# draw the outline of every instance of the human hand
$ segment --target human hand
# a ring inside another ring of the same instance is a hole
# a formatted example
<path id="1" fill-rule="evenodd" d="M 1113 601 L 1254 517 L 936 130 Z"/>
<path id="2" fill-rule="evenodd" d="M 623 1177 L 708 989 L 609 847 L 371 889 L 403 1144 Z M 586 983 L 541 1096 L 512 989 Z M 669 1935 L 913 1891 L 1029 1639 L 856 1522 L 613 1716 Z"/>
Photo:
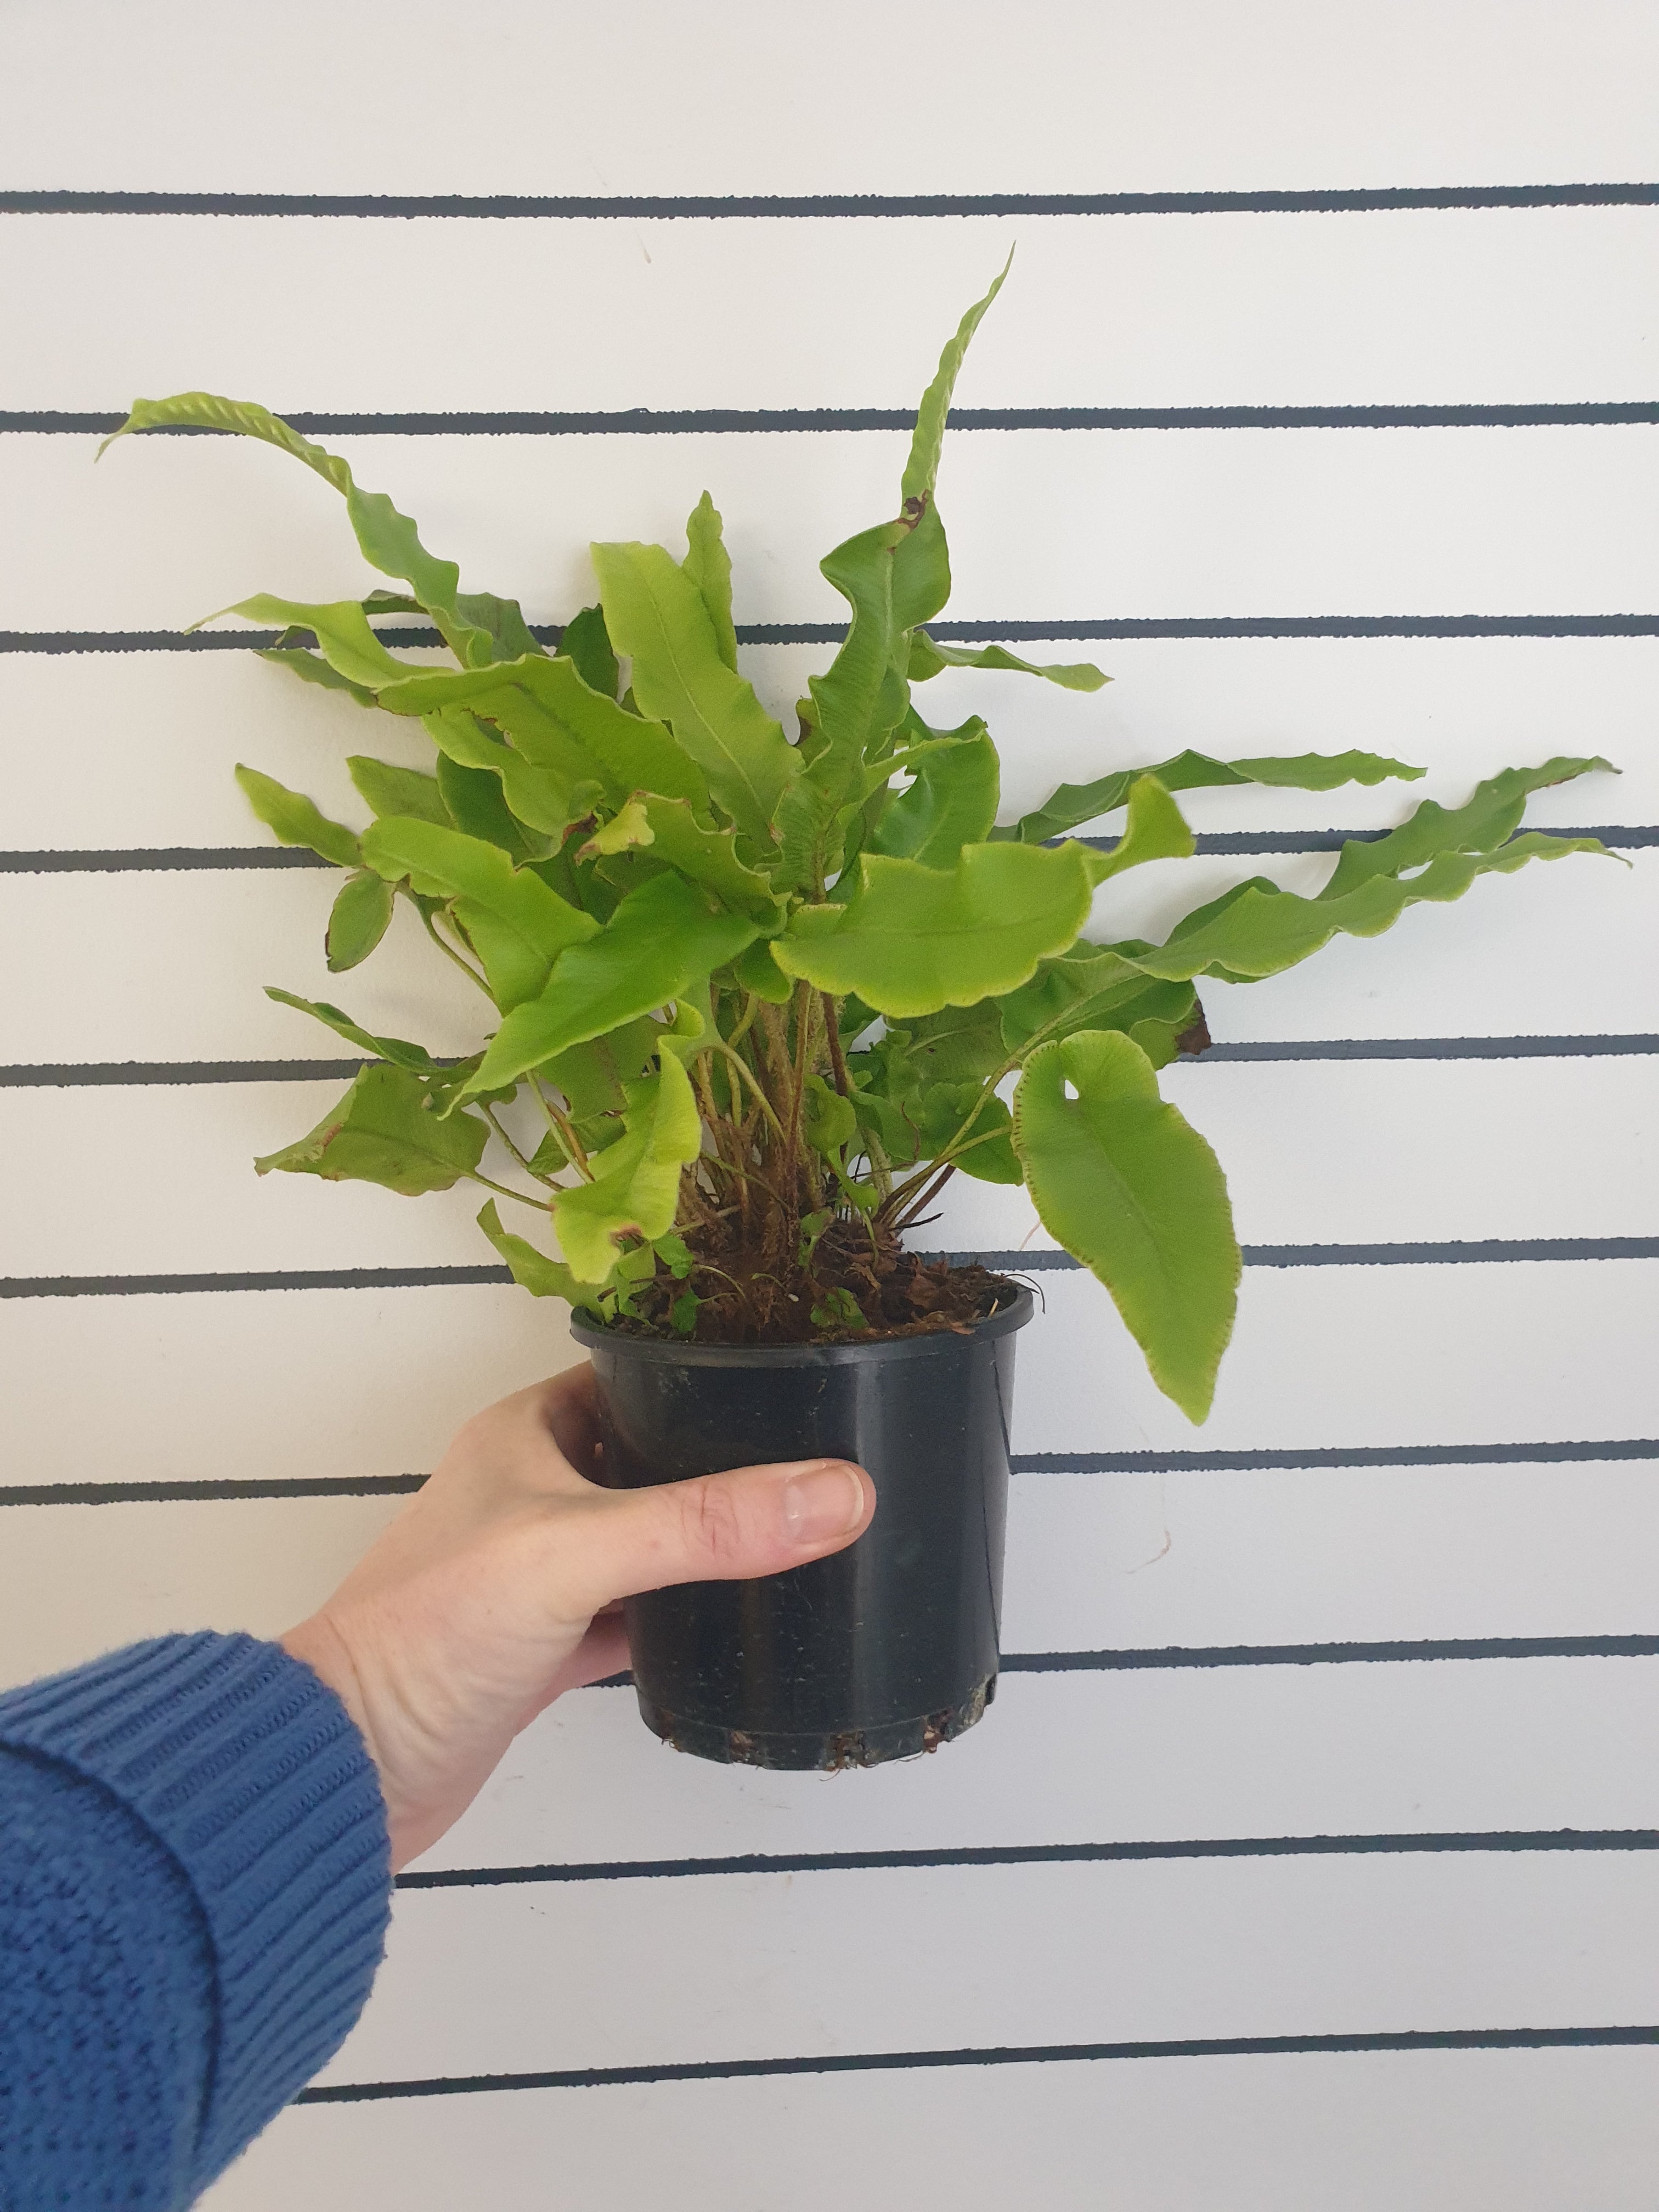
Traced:
<path id="1" fill-rule="evenodd" d="M 753 1467 L 641 1490 L 607 1491 L 588 1479 L 600 1455 L 592 1369 L 583 1364 L 495 1404 L 465 1424 L 434 1474 L 321 1609 L 278 1640 L 341 1696 L 377 1765 L 388 1814 L 394 1871 L 439 1838 L 472 1801 L 516 1735 L 562 1692 L 625 1668 L 629 1654 L 619 1601 L 629 1595 L 690 1581 L 756 1578 L 834 1553 L 861 1534 L 875 1508 L 874 1486 L 863 1470 L 836 1459 Z"/>

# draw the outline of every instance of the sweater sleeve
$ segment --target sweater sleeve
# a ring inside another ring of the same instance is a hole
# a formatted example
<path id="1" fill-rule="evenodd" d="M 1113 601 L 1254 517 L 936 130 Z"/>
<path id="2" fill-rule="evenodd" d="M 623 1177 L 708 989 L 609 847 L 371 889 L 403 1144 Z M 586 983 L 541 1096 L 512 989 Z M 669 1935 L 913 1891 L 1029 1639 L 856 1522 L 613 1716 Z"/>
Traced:
<path id="1" fill-rule="evenodd" d="M 382 1950 L 391 1891 L 386 1818 L 375 1773 L 360 1735 L 331 1690 L 277 1645 L 205 1632 L 140 1644 L 72 1672 L 0 1694 L 0 2209 L 118 2203 L 140 2212 L 173 2212 L 190 2203 L 337 2050 L 362 2008 Z"/>

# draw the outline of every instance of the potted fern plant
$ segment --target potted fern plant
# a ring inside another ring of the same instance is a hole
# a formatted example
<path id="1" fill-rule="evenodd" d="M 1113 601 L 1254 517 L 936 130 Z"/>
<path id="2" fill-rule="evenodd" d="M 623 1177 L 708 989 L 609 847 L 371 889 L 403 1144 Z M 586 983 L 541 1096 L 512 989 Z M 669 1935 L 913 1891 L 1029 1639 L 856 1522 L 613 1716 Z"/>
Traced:
<path id="1" fill-rule="evenodd" d="M 1107 680 L 1089 665 L 1034 667 L 999 647 L 957 651 L 928 635 L 951 587 L 935 478 L 955 377 L 1000 276 L 951 337 L 921 404 L 895 514 L 837 546 L 821 567 L 851 611 L 844 640 L 785 733 L 739 671 L 720 519 L 706 494 L 690 518 L 684 557 L 653 544 L 596 544 L 597 599 L 555 633 L 532 633 L 515 601 L 468 592 L 391 501 L 264 409 L 194 392 L 135 404 L 123 432 L 185 428 L 248 434 L 287 451 L 340 490 L 363 556 L 398 587 L 327 605 L 259 596 L 228 611 L 282 633 L 264 657 L 374 711 L 419 720 L 434 744 L 430 774 L 358 755 L 348 765 L 371 820 L 352 828 L 249 767 L 237 773 L 260 821 L 343 870 L 325 938 L 329 969 L 346 973 L 373 953 L 400 901 L 477 992 L 479 1047 L 459 1062 L 363 1029 L 337 1007 L 273 991 L 368 1056 L 344 1097 L 316 1128 L 256 1165 L 420 1194 L 471 1180 L 487 1189 L 479 1226 L 525 1290 L 567 1301 L 599 1374 L 605 1481 L 623 1485 L 825 1452 L 862 1461 L 881 1498 L 875 1524 L 849 1552 L 762 1584 L 695 1586 L 632 1601 L 629 1624 L 641 1709 L 659 1736 L 702 1756 L 787 1767 L 863 1765 L 936 1747 L 975 1722 L 994 1692 L 1014 1340 L 1032 1304 L 1018 1283 L 906 1249 L 903 1237 L 953 1174 L 1026 1187 L 1047 1230 L 1105 1284 L 1162 1390 L 1201 1422 L 1232 1326 L 1240 1264 L 1222 1170 L 1207 1144 L 1158 1093 L 1158 1069 L 1207 1043 L 1197 982 L 1274 976 L 1341 933 L 1377 934 L 1413 902 L 1454 900 L 1479 876 L 1599 846 L 1517 831 L 1528 794 L 1607 763 L 1565 758 L 1495 775 L 1459 809 L 1425 804 L 1389 836 L 1350 844 L 1315 897 L 1252 878 L 1189 911 L 1162 944 L 1085 938 L 1097 886 L 1145 862 L 1193 854 L 1180 791 L 1249 783 L 1317 790 L 1423 773 L 1367 752 L 1223 761 L 1194 753 L 1059 787 L 1034 813 L 1000 823 L 999 755 L 983 720 L 930 726 L 915 696 L 947 666 L 1002 669 L 1085 693 Z M 443 668 L 402 659 L 370 617 L 424 613 L 453 656 Z M 1067 833 L 1118 813 L 1121 834 L 1085 842 Z"/>

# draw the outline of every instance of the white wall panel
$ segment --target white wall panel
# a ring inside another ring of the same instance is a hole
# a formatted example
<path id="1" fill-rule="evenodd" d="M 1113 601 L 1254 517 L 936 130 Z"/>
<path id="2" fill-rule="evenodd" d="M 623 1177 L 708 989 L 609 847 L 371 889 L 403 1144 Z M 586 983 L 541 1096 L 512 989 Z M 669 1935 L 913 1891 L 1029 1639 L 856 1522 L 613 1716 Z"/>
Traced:
<path id="1" fill-rule="evenodd" d="M 1473 2021 L 1534 2027 L 1649 2020 L 1659 1960 L 1658 1865 L 1650 1855 L 1492 1853 L 1047 1866 L 705 1877 L 692 1891 L 665 1882 L 446 1890 L 400 1896 L 374 1994 L 356 2029 L 319 2079 L 327 2083 L 806 2054 L 1461 2027 Z"/>
<path id="2" fill-rule="evenodd" d="M 900 407 L 913 404 L 957 316 L 1016 248 L 1005 297 L 977 339 L 959 393 L 963 407 L 1414 404 L 1647 400 L 1656 229 L 1647 209 L 1407 211 L 1370 224 L 1306 214 L 1233 220 L 1103 221 L 1085 217 L 829 222 L 482 222 L 41 216 L 0 235 L 0 270 L 15 317 L 0 343 L 0 398 L 9 408 L 124 412 L 132 398 L 202 387 L 301 412 Z M 481 347 L 474 314 L 426 316 L 411 349 L 408 302 L 514 300 Z M 764 320 L 734 348 L 732 316 L 750 302 Z M 83 276 L 66 299 L 58 274 L 68 259 Z M 216 302 L 210 324 L 197 310 L 204 293 Z"/>
<path id="3" fill-rule="evenodd" d="M 942 726 L 981 712 L 1001 742 L 1006 814 L 1045 798 L 1054 783 L 1194 748 L 1230 756 L 1365 748 L 1428 769 L 1425 780 L 1318 793 L 1247 788 L 1183 794 L 1183 808 L 1200 831 L 1384 827 L 1425 795 L 1458 804 L 1475 781 L 1502 766 L 1564 755 L 1609 757 L 1623 773 L 1554 789 L 1532 802 L 1533 819 L 1548 823 L 1659 822 L 1659 640 L 1563 638 L 1129 640 L 1024 647 L 1028 658 L 1092 656 L 1113 678 L 1106 690 L 1086 699 L 1007 677 L 953 671 L 921 695 L 928 718 Z M 0 654 L 0 726 L 15 732 L 15 769 L 5 817 L 9 847 L 87 851 L 184 845 L 254 846 L 265 839 L 231 776 L 244 759 L 312 795 L 338 819 L 365 818 L 343 763 L 355 751 L 429 768 L 432 748 L 419 727 L 300 684 L 246 653 L 197 652 Z M 825 647 L 744 647 L 741 659 L 762 695 L 789 727 L 808 673 L 828 662 Z"/>
<path id="4" fill-rule="evenodd" d="M 1349 1468 L 1027 1472 L 1014 1478 L 1003 1618 L 1003 1648 L 1014 1653 L 1659 1634 L 1659 1551 L 1650 1526 L 1657 1444 L 1640 1461 Z M 402 1503 L 398 1496 L 258 1498 L 11 1505 L 0 1488 L 0 1679 L 25 1679 L 33 1668 L 70 1664 L 127 1641 L 196 1626 L 277 1632 L 319 1606 Z M 55 1468 L 18 1467 L 24 1488 L 51 1482 Z M 66 1609 L 61 1593 L 73 1576 L 81 1601 Z M 1003 1695 L 1024 1695 L 1011 1675 Z M 1644 1761 L 1633 1784 L 1649 1786 Z"/>
<path id="5" fill-rule="evenodd" d="M 313 1019 L 263 996 L 266 983 L 340 1005 L 376 1033 L 416 1037 L 440 1052 L 475 1050 L 484 1035 L 467 984 L 435 955 L 404 910 L 371 961 L 343 978 L 327 975 L 322 939 L 337 882 L 328 871 L 300 870 L 0 876 L 0 932 L 32 952 L 0 981 L 8 1060 L 15 1063 L 336 1057 L 343 1048 Z M 1609 858 L 1580 855 L 1478 881 L 1456 905 L 1411 907 L 1381 939 L 1335 939 L 1302 970 L 1249 987 L 1205 981 L 1202 997 L 1215 1037 L 1442 1036 L 1659 1032 L 1659 856 L 1645 851 L 1627 867 Z M 1152 863 L 1101 890 L 1091 934 L 1164 936 L 1184 911 L 1256 872 L 1310 895 L 1330 875 L 1331 855 L 1275 855 Z M 1586 959 L 1585 946 L 1618 945 L 1618 957 Z"/>
<path id="6" fill-rule="evenodd" d="M 1211 615 L 1599 615 L 1645 611 L 1659 592 L 1659 557 L 1650 522 L 1659 467 L 1659 426 L 1495 430 L 1010 432 L 958 436 L 947 453 L 939 487 L 956 576 L 950 619 L 1030 621 Z M 690 508 L 708 488 L 726 520 L 738 622 L 836 621 L 843 608 L 816 564 L 837 543 L 894 510 L 907 441 L 887 432 L 527 437 L 344 437 L 331 441 L 368 488 L 389 492 L 473 587 L 512 593 L 533 621 L 562 619 L 594 594 L 585 547 L 591 539 L 679 538 Z M 358 595 L 375 580 L 360 562 L 336 493 L 287 457 L 251 441 L 161 437 L 124 440 L 94 469 L 94 440 L 21 434 L 0 441 L 0 499 L 18 519 L 0 576 L 11 626 L 25 630 L 179 629 L 261 590 L 311 602 Z"/>
<path id="7" fill-rule="evenodd" d="M 403 926 L 361 974 L 328 978 L 319 945 L 332 879 L 308 870 L 144 869 L 146 850 L 263 846 L 229 773 L 246 758 L 357 822 L 348 751 L 422 760 L 422 737 L 288 684 L 244 650 L 108 651 L 258 589 L 343 597 L 368 582 L 333 494 L 280 457 L 225 441 L 129 441 L 94 469 L 94 437 L 16 424 L 198 384 L 330 414 L 904 408 L 961 307 L 1016 244 L 1014 273 L 961 382 L 967 409 L 1651 404 L 1652 205 L 1156 214 L 441 216 L 323 213 L 315 194 L 1070 194 L 1638 183 L 1650 162 L 1654 20 L 1626 0 L 1338 13 L 1297 0 L 1124 7 L 855 6 L 829 22 L 736 0 L 714 23 L 644 0 L 589 13 L 491 0 L 461 26 L 423 0 L 252 19 L 187 0 L 16 0 L 6 12 L 7 190 L 294 193 L 311 212 L 0 212 L 0 621 L 85 649 L 0 653 L 0 1064 L 63 1066 L 344 1058 L 349 1048 L 259 993 L 276 981 L 450 1051 L 481 1034 L 465 990 Z M 1007 1673 L 987 1722 L 941 1756 L 853 1777 L 738 1772 L 664 1753 L 621 1687 L 572 1694 L 535 1723 L 424 1870 L 1329 1837 L 1342 1851 L 462 1885 L 402 1894 L 386 1974 L 335 2081 L 1014 2044 L 1652 2025 L 1659 1899 L 1656 1831 L 1659 1663 L 1614 1641 L 1659 1635 L 1653 1259 L 1451 1263 L 1448 1245 L 1656 1237 L 1655 1054 L 1470 1058 L 1471 1041 L 1659 1035 L 1658 862 L 1638 838 L 1631 859 L 1534 868 L 1258 988 L 1204 988 L 1212 1034 L 1240 1046 L 1427 1039 L 1427 1058 L 1211 1060 L 1165 1082 L 1225 1159 L 1247 1245 L 1414 1245 L 1412 1265 L 1251 1266 L 1212 1420 L 1196 1432 L 1153 1390 L 1100 1285 L 1052 1269 L 1018 1362 L 1013 1492 L 1004 1645 L 1103 1663 Z M 1425 765 L 1418 785 L 1194 795 L 1194 827 L 1259 837 L 1385 826 L 1509 763 L 1601 751 L 1624 770 L 1538 795 L 1533 823 L 1659 826 L 1655 638 L 1594 631 L 1656 617 L 1654 426 L 963 432 L 945 456 L 958 620 L 1581 619 L 1579 635 L 1138 637 L 1025 648 L 1110 671 L 1094 698 L 963 673 L 923 696 L 933 721 L 986 711 L 1004 746 L 1006 814 L 1073 781 L 1194 745 L 1224 755 L 1367 747 Z M 1053 2063 L 477 2093 L 295 2110 L 213 2192 L 222 2212 L 374 2204 L 793 2212 L 1045 2203 L 1058 2212 L 1646 2212 L 1656 2152 L 1653 2052 L 1595 2046 Z M 0 1493 L 60 1500 L 0 1507 L 0 1680 L 176 1625 L 277 1630 L 314 1604 L 399 1505 L 389 1493 L 181 1498 L 167 1485 L 364 1484 L 422 1472 L 474 1407 L 569 1360 L 562 1310 L 494 1284 L 8 1297 L 0 1303 Z M 103 1082 L 0 1091 L 0 1274 L 110 1279 L 480 1265 L 473 1205 L 252 1176 L 250 1159 L 312 1124 L 337 1082 Z M 818 556 L 891 507 L 899 433 L 413 435 L 327 434 L 480 584 L 556 623 L 587 599 L 590 536 L 677 537 L 705 484 L 726 512 L 744 624 L 833 621 Z M 1184 907 L 1252 872 L 1312 890 L 1329 857 L 1273 850 L 1146 870 L 1103 892 L 1092 929 L 1161 936 Z M 1044 1249 L 1024 1196 L 958 1184 L 922 1236 L 943 1248 Z M 745 646 L 745 666 L 783 715 L 827 647 Z M 33 850 L 133 855 L 126 872 L 27 872 Z M 1405 1852 L 1413 1835 L 1508 1846 Z"/>
<path id="8" fill-rule="evenodd" d="M 450 2212 L 488 2174 L 492 2212 L 533 2212 L 599 2197 L 622 2212 L 650 2212 L 668 2172 L 683 2212 L 728 2212 L 734 2201 L 800 2212 L 843 2212 L 852 2188 L 866 2212 L 909 2212 L 921 2204 L 994 2212 L 1025 2199 L 1129 2212 L 1552 2212 L 1576 2203 L 1587 2172 L 1595 2173 L 1598 2212 L 1647 2212 L 1659 2147 L 1659 2071 L 1650 2051 L 1629 2049 L 1151 2060 L 1119 2064 L 1020 2066 L 693 2083 L 313 2107 L 286 2114 L 207 2200 L 214 2212 L 287 2212 L 299 2197 L 319 2212 L 347 2212 L 390 2190 L 410 2212 Z"/>
<path id="9" fill-rule="evenodd" d="M 81 0 L 72 97 L 61 89 L 62 35 L 50 0 L 24 0 L 12 8 L 13 174 L 36 185 L 227 191 L 632 193 L 1079 191 L 1536 182 L 1641 176 L 1651 151 L 1645 88 L 1656 60 L 1653 22 L 1632 0 L 1591 0 L 1567 19 L 1545 0 L 1468 0 L 1452 15 L 1423 0 L 1401 0 L 1382 16 L 1335 15 L 1313 0 L 1259 0 L 1247 13 L 1189 0 L 1154 10 L 1044 0 L 1022 15 L 1017 34 L 991 0 L 849 7 L 834 33 L 757 0 L 730 0 L 714 38 L 704 21 L 645 0 L 588 15 L 496 1 L 479 11 L 464 66 L 449 13 L 428 1 L 339 9 L 298 0 L 283 15 L 284 53 L 328 57 L 327 66 L 273 68 L 269 26 L 191 0 Z"/>
<path id="10" fill-rule="evenodd" d="M 509 1287 L 473 1286 L 27 1297 L 8 1302 L 0 1459 L 9 1481 L 257 1480 L 422 1469 L 468 1411 L 568 1364 L 561 1308 L 532 1303 Z M 1654 1434 L 1650 1343 L 1655 1260 L 1250 1269 L 1204 1449 L 1273 1449 L 1567 1441 Z M 1200 1439 L 1152 1386 L 1103 1287 L 1080 1273 L 1041 1276 L 1047 1316 L 1022 1340 L 1014 1445 L 1027 1454 L 1192 1449 Z"/>

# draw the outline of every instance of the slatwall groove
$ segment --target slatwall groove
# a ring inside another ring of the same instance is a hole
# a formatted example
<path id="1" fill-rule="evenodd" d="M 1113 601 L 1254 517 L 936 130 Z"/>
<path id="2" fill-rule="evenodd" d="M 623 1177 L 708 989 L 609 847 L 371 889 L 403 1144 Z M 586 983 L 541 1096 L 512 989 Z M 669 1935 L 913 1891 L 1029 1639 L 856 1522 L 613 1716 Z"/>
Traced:
<path id="1" fill-rule="evenodd" d="M 1150 1388 L 1100 1287 L 1051 1247 L 1021 1194 L 954 1188 L 927 1238 L 1033 1271 L 1048 1311 L 1022 1340 L 1000 1696 L 946 1756 L 855 1778 L 756 1775 L 664 1755 L 615 1683 L 543 1714 L 456 1830 L 404 1876 L 380 1989 L 347 2051 L 212 2196 L 228 2212 L 399 2198 L 414 2212 L 583 2201 L 840 2212 L 854 2159 L 864 2204 L 1271 2212 L 1638 2212 L 1651 2174 L 1659 1618 L 1653 1607 L 1655 890 L 1652 222 L 1659 186 L 1639 181 L 1649 33 L 1601 0 L 1564 37 L 1527 10 L 1310 27 L 1279 1 L 1139 21 L 1040 4 L 1013 55 L 975 10 L 928 43 L 938 130 L 894 135 L 840 50 L 738 0 L 717 57 L 652 0 L 557 27 L 513 0 L 486 130 L 419 1 L 386 39 L 376 7 L 326 25 L 334 85 L 369 59 L 392 97 L 340 132 L 319 76 L 272 81 L 234 22 L 193 46 L 191 78 L 118 22 L 78 46 L 75 103 L 55 95 L 63 19 L 15 27 L 20 102 L 0 259 L 18 315 L 0 362 L 0 474 L 24 556 L 4 582 L 0 732 L 17 738 L 0 844 L 4 1021 L 0 1680 L 173 1626 L 282 1626 L 313 1607 L 429 1468 L 461 1415 L 569 1358 L 562 1322 L 486 1267 L 461 1194 L 422 1206 L 248 1172 L 362 1065 L 258 994 L 276 981 L 453 1055 L 477 1042 L 471 1010 L 395 941 L 361 975 L 325 981 L 317 944 L 328 890 L 310 856 L 257 846 L 228 769 L 247 758 L 356 822 L 346 751 L 420 761 L 424 740 L 289 685 L 253 658 L 268 634 L 181 625 L 251 588 L 340 597 L 362 587 L 337 508 L 298 471 L 232 441 L 131 441 L 89 467 L 130 396 L 200 385 L 263 397 L 346 451 L 477 583 L 519 589 L 544 643 L 586 596 L 588 535 L 673 535 L 705 482 L 728 517 L 745 669 L 781 715 L 840 635 L 816 554 L 881 510 L 940 331 L 1015 243 L 1014 276 L 971 356 L 941 485 L 959 583 L 945 638 L 1089 649 L 1115 681 L 1087 701 L 964 672 L 926 695 L 930 720 L 985 712 L 1004 747 L 1006 817 L 1066 781 L 1193 745 L 1223 754 L 1372 747 L 1425 765 L 1423 782 L 1325 794 L 1194 793 L 1188 899 L 1256 870 L 1307 891 L 1335 850 L 1512 761 L 1604 751 L 1626 772 L 1540 795 L 1531 823 L 1615 842 L 1635 865 L 1537 867 L 1260 989 L 1204 988 L 1215 1049 L 1164 1083 L 1227 1161 L 1250 1270 L 1214 1417 L 1197 1436 Z M 593 85 L 628 72 L 599 175 L 580 134 L 514 128 L 552 63 Z M 483 349 L 470 315 L 436 314 L 412 350 L 398 301 L 515 299 Z M 1096 933 L 1159 935 L 1179 906 L 1152 875 Z M 116 1204 L 78 1195 L 106 1159 L 138 1163 Z M 386 624 L 395 648 L 429 658 L 433 632 Z"/>

